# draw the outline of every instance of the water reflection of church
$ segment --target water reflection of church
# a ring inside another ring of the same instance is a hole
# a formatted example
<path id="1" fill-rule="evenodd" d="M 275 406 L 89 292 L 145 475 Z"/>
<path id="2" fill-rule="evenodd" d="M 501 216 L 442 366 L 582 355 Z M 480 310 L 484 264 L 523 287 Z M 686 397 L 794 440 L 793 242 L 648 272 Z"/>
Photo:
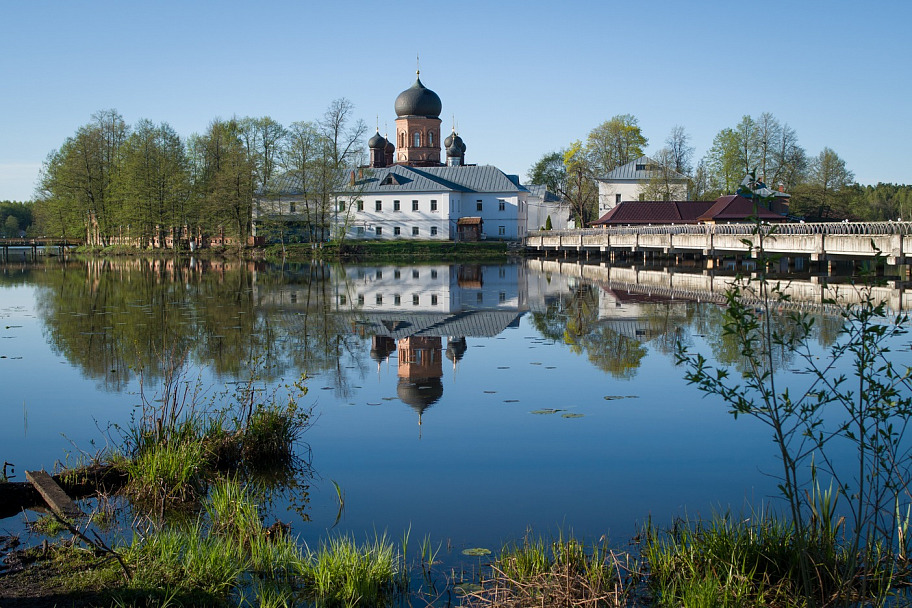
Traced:
<path id="1" fill-rule="evenodd" d="M 347 307 L 357 314 L 356 331 L 371 338 L 371 358 L 380 366 L 395 354 L 397 359 L 397 396 L 418 413 L 420 426 L 425 411 L 440 400 L 444 391 L 443 378 L 444 358 L 448 359 L 455 370 L 467 352 L 467 338 L 495 337 L 507 328 L 517 326 L 521 315 L 528 309 L 524 265 L 463 265 L 434 265 L 410 267 L 357 267 L 346 270 L 347 280 L 338 282 L 337 303 L 341 308 Z"/>

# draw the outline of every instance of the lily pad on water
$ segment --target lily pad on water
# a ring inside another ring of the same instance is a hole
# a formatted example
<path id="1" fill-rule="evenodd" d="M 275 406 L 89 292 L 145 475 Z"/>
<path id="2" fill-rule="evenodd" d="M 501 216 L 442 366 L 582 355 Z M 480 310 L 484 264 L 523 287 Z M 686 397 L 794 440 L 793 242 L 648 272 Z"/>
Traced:
<path id="1" fill-rule="evenodd" d="M 502 370 L 509 369 L 509 366 L 498 366 L 497 369 Z"/>
<path id="2" fill-rule="evenodd" d="M 505 402 L 503 403 L 516 403 L 520 401 L 517 399 L 508 399 L 503 401 Z"/>
<path id="3" fill-rule="evenodd" d="M 455 585 L 455 590 L 457 595 L 466 595 L 484 590 L 482 586 L 476 583 L 470 582 L 466 582 Z"/>
<path id="4" fill-rule="evenodd" d="M 566 414 L 562 414 L 562 418 L 569 418 L 567 419 L 574 418 L 580 418 L 584 417 L 584 415 L 579 413 L 564 413 Z"/>
<path id="5" fill-rule="evenodd" d="M 482 391 L 486 394 L 496 394 L 497 391 L 491 390 L 484 390 L 486 391 Z"/>
<path id="6" fill-rule="evenodd" d="M 531 414 L 542 415 L 554 414 L 564 410 L 557 409 L 546 408 L 544 409 L 534 410 L 530 412 Z"/>
<path id="7" fill-rule="evenodd" d="M 475 548 L 464 549 L 462 552 L 463 555 L 478 557 L 492 554 L 491 553 L 491 550 L 486 548 L 477 547 Z"/>
<path id="8" fill-rule="evenodd" d="M 534 365 L 539 366 L 543 364 L 540 362 L 530 362 L 531 365 Z"/>
<path id="9" fill-rule="evenodd" d="M 370 406 L 378 406 L 382 404 L 378 402 L 377 402 L 367 402 L 367 405 Z"/>
<path id="10" fill-rule="evenodd" d="M 610 395 L 608 396 L 604 396 L 604 399 L 609 401 L 613 400 L 626 399 L 635 399 L 640 397 L 636 395 L 628 395 L 624 396 L 618 395 Z"/>

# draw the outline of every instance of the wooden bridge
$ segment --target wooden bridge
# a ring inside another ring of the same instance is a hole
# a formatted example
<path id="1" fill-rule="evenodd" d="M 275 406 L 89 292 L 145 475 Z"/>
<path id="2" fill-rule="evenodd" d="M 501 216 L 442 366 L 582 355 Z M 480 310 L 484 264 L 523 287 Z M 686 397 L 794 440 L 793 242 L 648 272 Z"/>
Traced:
<path id="1" fill-rule="evenodd" d="M 912 222 L 840 222 L 836 223 L 808 223 L 754 224 L 705 224 L 616 227 L 593 229 L 531 232 L 523 241 L 527 249 L 541 252 L 547 257 L 549 252 L 573 253 L 587 257 L 592 253 L 613 257 L 618 252 L 644 253 L 649 252 L 671 255 L 688 253 L 711 258 L 732 255 L 756 257 L 762 239 L 764 252 L 792 258 L 801 256 L 817 263 L 839 259 L 871 259 L 880 254 L 890 265 L 912 264 Z"/>
<path id="2" fill-rule="evenodd" d="M 73 239 L 49 238 L 0 238 L 0 262 L 9 262 L 14 252 L 20 251 L 23 258 L 35 259 L 40 255 L 50 252 L 60 255 L 64 254 L 68 249 L 81 245 L 82 241 Z"/>

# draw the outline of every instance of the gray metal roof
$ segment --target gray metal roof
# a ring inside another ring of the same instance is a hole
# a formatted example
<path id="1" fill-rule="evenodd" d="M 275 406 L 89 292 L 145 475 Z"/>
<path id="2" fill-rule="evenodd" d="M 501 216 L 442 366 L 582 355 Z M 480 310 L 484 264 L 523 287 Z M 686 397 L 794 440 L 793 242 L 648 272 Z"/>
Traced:
<path id="1" fill-rule="evenodd" d="M 645 155 L 637 159 L 614 169 L 605 176 L 599 179 L 599 181 L 612 181 L 621 180 L 646 181 L 655 176 L 654 172 L 647 169 L 637 170 L 637 165 L 646 166 L 659 164 L 653 159 Z M 688 180 L 686 176 L 670 169 L 671 178 L 678 180 Z"/>
<path id="2" fill-rule="evenodd" d="M 554 203 L 561 202 L 561 198 L 549 190 L 548 191 L 546 186 L 541 184 L 528 184 L 524 186 L 532 195 L 542 199 L 545 203 Z"/>
<path id="3" fill-rule="evenodd" d="M 458 192 L 497 193 L 517 192 L 525 189 L 516 184 L 504 173 L 496 167 L 488 165 L 474 166 L 414 167 L 395 165 L 391 167 L 365 170 L 365 178 L 356 183 L 367 193 L 440 191 L 445 190 Z M 397 184 L 382 185 L 386 177 L 391 174 L 396 175 Z"/>
<path id="4" fill-rule="evenodd" d="M 524 312 L 513 310 L 467 310 L 449 314 L 425 313 L 397 314 L 395 311 L 360 313 L 358 324 L 369 334 L 374 335 L 387 336 L 397 340 L 411 336 L 440 337 L 452 336 L 457 337 L 495 337 L 520 318 Z"/>

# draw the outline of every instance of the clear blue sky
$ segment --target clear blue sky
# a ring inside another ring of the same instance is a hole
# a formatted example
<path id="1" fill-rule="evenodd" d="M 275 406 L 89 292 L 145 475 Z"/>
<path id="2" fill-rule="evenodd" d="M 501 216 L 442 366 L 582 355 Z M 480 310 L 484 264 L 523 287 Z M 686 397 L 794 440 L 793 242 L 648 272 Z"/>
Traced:
<path id="1" fill-rule="evenodd" d="M 829 145 L 843 158 L 860 183 L 912 183 L 912 78 L 912 44 L 909 37 L 912 3 L 906 1 L 670 2 L 561 1 L 359 2 L 107 1 L 56 2 L 0 0 L 0 199 L 31 199 L 43 159 L 99 109 L 116 108 L 131 125 L 141 118 L 170 123 L 183 137 L 203 131 L 214 117 L 270 116 L 283 124 L 319 118 L 332 99 L 346 96 L 372 130 L 379 114 L 381 131 L 393 131 L 395 96 L 414 82 L 415 56 L 420 53 L 422 82 L 441 96 L 445 129 L 454 114 L 467 145 L 466 162 L 495 165 L 509 173 L 523 174 L 544 153 L 559 149 L 616 114 L 635 114 L 649 142 L 649 151 L 658 150 L 674 124 L 683 125 L 692 138 L 697 160 L 706 153 L 717 131 L 767 110 L 793 127 L 810 156 Z"/>

